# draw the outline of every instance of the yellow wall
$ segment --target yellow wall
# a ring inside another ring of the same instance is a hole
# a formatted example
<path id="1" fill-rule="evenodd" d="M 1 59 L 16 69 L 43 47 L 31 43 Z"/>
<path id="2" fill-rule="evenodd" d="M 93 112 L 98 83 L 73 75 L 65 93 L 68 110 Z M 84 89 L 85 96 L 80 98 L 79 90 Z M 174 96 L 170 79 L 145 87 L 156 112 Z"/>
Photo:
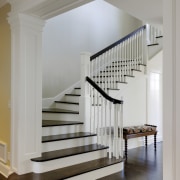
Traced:
<path id="1" fill-rule="evenodd" d="M 10 60 L 11 54 L 11 41 L 10 26 L 7 21 L 7 14 L 10 10 L 10 5 L 6 5 L 1 8 L 0 9 L 0 141 L 6 142 L 7 146 L 7 152 L 10 152 L 10 109 L 8 108 L 8 104 L 10 101 L 10 93 L 11 85 L 10 87 L 11 75 L 11 58 Z M 9 166 L 9 161 L 8 164 Z"/>

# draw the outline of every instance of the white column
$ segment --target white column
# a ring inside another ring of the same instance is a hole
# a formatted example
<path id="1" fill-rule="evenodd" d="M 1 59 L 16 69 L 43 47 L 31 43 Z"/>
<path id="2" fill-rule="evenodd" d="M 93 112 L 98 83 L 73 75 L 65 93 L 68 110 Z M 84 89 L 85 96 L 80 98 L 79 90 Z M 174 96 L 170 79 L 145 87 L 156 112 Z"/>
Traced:
<path id="1" fill-rule="evenodd" d="M 85 122 L 84 123 L 85 131 L 90 131 L 90 92 L 89 85 L 85 78 L 88 76 L 89 78 L 90 76 L 90 53 L 86 52 L 82 52 L 81 55 L 81 89 L 80 106 L 80 115 L 81 121 Z"/>
<path id="2" fill-rule="evenodd" d="M 163 50 L 164 56 L 163 63 L 163 123 L 164 125 L 163 130 L 164 134 L 163 153 L 163 180 L 180 180 L 180 142 L 179 138 L 180 124 L 180 69 L 180 0 L 163 0 L 163 4 L 164 12 L 163 16 L 164 30 L 164 40 L 163 38 L 164 46 Z"/>
<path id="3" fill-rule="evenodd" d="M 41 58 L 42 36 L 42 29 L 44 26 L 44 21 L 40 20 L 40 19 L 23 14 L 17 13 L 10 13 L 9 17 L 9 21 L 11 28 L 12 57 L 11 66 L 11 113 L 11 166 L 13 170 L 20 174 L 26 173 L 32 171 L 30 158 L 39 156 L 41 153 L 41 142 L 42 120 L 42 62 Z"/>

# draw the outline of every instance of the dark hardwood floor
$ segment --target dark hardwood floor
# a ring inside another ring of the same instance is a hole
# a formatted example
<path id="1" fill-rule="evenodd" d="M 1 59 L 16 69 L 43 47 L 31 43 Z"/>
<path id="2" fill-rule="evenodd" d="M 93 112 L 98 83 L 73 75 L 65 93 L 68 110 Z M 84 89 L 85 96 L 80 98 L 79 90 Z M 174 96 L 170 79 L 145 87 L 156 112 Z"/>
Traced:
<path id="1" fill-rule="evenodd" d="M 163 143 L 157 143 L 157 149 L 158 150 L 154 151 L 154 146 L 153 144 L 148 146 L 147 148 L 143 147 L 136 148 L 134 149 L 128 150 L 128 159 L 125 163 L 125 168 L 123 172 L 116 173 L 112 175 L 98 179 L 101 180 L 161 180 L 163 179 L 162 170 L 163 165 L 162 162 L 162 151 Z M 30 173 L 30 174 L 25 175 L 21 176 L 17 176 L 16 174 L 11 175 L 8 179 L 11 180 L 43 180 L 44 178 L 39 175 Z M 0 180 L 5 180 L 7 179 L 0 175 Z M 51 180 L 51 178 L 47 179 Z M 88 179 L 86 180 L 90 180 L 92 179 Z"/>
<path id="2" fill-rule="evenodd" d="M 154 145 L 149 145 L 146 149 L 143 145 L 143 147 L 141 147 L 129 150 L 128 151 L 128 158 L 126 162 L 125 163 L 125 167 L 123 172 L 116 173 L 112 175 L 102 178 L 98 179 L 101 180 L 163 180 L 163 170 L 162 172 L 163 164 L 163 156 L 162 158 L 163 143 L 161 142 L 159 143 L 157 143 L 157 149 L 158 150 L 154 151 Z"/>

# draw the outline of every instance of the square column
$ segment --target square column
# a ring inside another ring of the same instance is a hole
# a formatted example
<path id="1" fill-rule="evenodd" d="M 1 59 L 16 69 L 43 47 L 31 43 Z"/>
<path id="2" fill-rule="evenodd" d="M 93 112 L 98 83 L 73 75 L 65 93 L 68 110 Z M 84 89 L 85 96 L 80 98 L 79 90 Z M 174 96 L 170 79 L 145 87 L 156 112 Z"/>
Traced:
<path id="1" fill-rule="evenodd" d="M 11 49 L 12 53 L 11 62 L 11 105 L 11 166 L 14 171 L 19 174 L 23 174 L 32 171 L 31 163 L 30 159 L 35 157 L 40 156 L 41 152 L 42 118 L 42 64 L 41 53 L 42 45 L 42 30 L 44 26 L 44 21 L 40 19 L 20 13 L 13 12 L 9 14 L 9 21 L 11 28 L 11 42 L 12 46 Z"/>

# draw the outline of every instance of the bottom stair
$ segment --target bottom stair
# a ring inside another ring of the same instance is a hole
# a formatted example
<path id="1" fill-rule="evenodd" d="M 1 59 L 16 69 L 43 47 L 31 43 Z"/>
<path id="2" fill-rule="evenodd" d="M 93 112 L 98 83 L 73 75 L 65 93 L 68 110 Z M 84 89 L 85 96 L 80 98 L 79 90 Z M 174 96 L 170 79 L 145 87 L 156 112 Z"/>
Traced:
<path id="1" fill-rule="evenodd" d="M 113 173 L 121 171 L 123 168 L 123 160 L 122 158 L 118 159 L 114 158 L 110 159 L 106 157 L 107 158 L 102 158 L 75 165 L 69 166 L 67 167 L 54 170 L 43 173 L 38 174 L 34 173 L 31 173 L 15 177 L 14 176 L 15 180 L 61 180 L 65 179 L 80 180 L 94 180 L 98 178 L 106 176 Z"/>

